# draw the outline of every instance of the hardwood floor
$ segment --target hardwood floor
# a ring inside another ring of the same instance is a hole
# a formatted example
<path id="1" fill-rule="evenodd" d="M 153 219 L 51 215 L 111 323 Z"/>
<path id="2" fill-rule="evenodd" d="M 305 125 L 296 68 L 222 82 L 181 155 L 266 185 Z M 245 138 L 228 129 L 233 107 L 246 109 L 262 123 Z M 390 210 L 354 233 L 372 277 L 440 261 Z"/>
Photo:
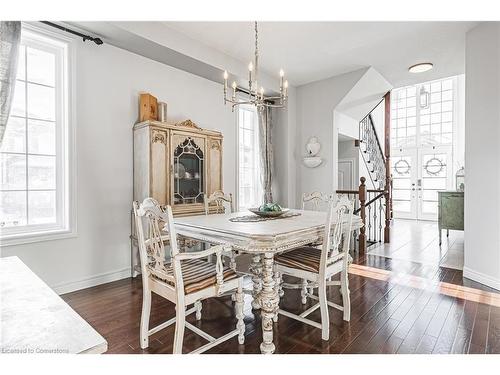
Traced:
<path id="1" fill-rule="evenodd" d="M 367 249 L 368 253 L 372 255 L 376 255 L 428 264 L 437 265 L 448 268 L 463 269 L 464 259 L 464 231 L 450 231 L 448 238 L 445 231 L 442 232 L 442 243 L 440 247 L 439 242 L 439 234 L 437 222 L 433 221 L 422 221 L 403 219 L 394 219 L 391 228 L 391 242 L 374 244 Z"/>
<path id="2" fill-rule="evenodd" d="M 368 255 L 355 260 L 349 277 L 350 281 L 352 312 L 350 323 L 343 322 L 341 312 L 330 308 L 330 341 L 321 341 L 321 330 L 306 325 L 280 315 L 279 322 L 275 324 L 276 353 L 500 353 L 500 293 L 463 278 L 460 270 L 376 256 Z M 142 293 L 140 277 L 135 279 L 126 279 L 67 294 L 62 297 L 102 335 L 107 339 L 110 353 L 172 353 L 174 327 L 170 326 L 152 336 L 148 350 L 141 350 L 139 346 L 139 324 Z M 196 322 L 193 315 L 187 319 L 193 324 L 199 325 L 210 334 L 217 337 L 230 331 L 236 323 L 233 305 L 229 296 L 203 302 L 202 322 Z M 259 312 L 251 311 L 251 296 L 245 296 L 246 343 L 239 346 L 236 337 L 213 349 L 207 353 L 259 353 L 261 334 Z M 174 316 L 174 305 L 153 294 L 151 325 L 154 326 Z M 298 290 L 288 290 L 281 302 L 285 309 L 294 312 L 303 311 Z M 186 329 L 184 344 L 184 352 L 190 351 L 206 343 L 203 339 Z M 336 287 L 329 290 L 330 300 L 341 304 L 341 297 Z M 319 309 L 309 317 L 319 322 Z"/>

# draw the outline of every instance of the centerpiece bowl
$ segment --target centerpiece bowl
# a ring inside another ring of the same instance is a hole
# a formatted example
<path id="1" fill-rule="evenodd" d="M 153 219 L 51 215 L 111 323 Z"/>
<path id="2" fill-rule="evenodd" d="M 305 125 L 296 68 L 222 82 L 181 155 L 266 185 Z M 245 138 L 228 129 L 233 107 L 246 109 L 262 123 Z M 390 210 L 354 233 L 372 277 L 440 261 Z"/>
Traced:
<path id="1" fill-rule="evenodd" d="M 259 207 L 253 208 L 249 208 L 249 211 L 259 216 L 264 217 L 278 217 L 284 214 L 289 211 L 289 209 L 285 209 L 280 206 L 281 205 L 271 203 L 267 203 Z"/>

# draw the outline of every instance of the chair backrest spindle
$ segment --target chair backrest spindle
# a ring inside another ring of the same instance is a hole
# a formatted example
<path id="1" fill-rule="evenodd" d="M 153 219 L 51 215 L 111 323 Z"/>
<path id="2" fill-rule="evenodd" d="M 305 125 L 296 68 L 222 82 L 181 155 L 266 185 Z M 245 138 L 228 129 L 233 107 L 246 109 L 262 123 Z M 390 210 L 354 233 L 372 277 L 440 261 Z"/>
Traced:
<path id="1" fill-rule="evenodd" d="M 352 225 L 353 207 L 353 202 L 345 196 L 343 197 L 338 197 L 330 202 L 327 213 L 327 219 L 325 227 L 321 258 L 320 263 L 320 273 L 326 273 L 326 267 L 338 257 L 341 244 L 342 243 L 343 261 L 347 262 L 349 257 L 350 233 Z"/>

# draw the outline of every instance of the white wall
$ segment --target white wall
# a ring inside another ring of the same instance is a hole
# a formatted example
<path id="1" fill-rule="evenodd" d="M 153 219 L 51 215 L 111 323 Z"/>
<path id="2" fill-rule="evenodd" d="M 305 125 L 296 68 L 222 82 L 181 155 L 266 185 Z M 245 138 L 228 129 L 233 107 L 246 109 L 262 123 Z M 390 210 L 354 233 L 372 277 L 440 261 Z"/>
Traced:
<path id="1" fill-rule="evenodd" d="M 273 111 L 272 128 L 272 140 L 274 151 L 274 163 L 273 196 L 274 201 L 285 207 L 297 207 L 295 203 L 295 191 L 296 169 L 295 160 L 296 114 L 296 90 L 292 87 L 289 91 L 288 107 L 285 109 L 276 109 Z"/>
<path id="2" fill-rule="evenodd" d="M 335 111 L 335 115 L 334 115 L 336 127 L 338 131 L 338 134 L 347 136 L 355 139 L 359 139 L 359 121 L 339 111 Z"/>
<path id="3" fill-rule="evenodd" d="M 500 23 L 481 23 L 466 34 L 466 84 L 465 103 L 466 107 L 465 130 L 465 150 L 466 170 L 465 193 L 465 243 L 464 276 L 500 290 L 500 131 Z"/>
<path id="4" fill-rule="evenodd" d="M 77 237 L 2 248 L 2 256 L 17 255 L 40 277 L 59 292 L 63 292 L 101 283 L 129 275 L 130 259 L 129 240 L 132 193 L 132 127 L 138 116 L 138 94 L 142 91 L 150 92 L 159 99 L 168 103 L 168 117 L 171 122 L 190 118 L 201 127 L 222 131 L 224 138 L 224 190 L 235 192 L 236 161 L 236 123 L 229 107 L 223 106 L 221 85 L 153 61 L 106 44 L 101 46 L 76 41 L 76 77 L 77 121 L 75 125 L 76 133 L 77 171 Z"/>
<path id="5" fill-rule="evenodd" d="M 296 195 L 299 202 L 303 193 L 317 190 L 325 192 L 330 192 L 337 189 L 338 164 L 338 133 L 355 138 L 359 138 L 359 121 L 370 112 L 392 86 L 373 68 L 369 67 L 316 82 L 297 87 L 297 133 L 296 137 L 297 161 L 298 168 L 297 172 Z M 323 164 L 316 168 L 310 169 L 303 166 L 301 160 L 305 152 L 305 145 L 311 136 L 317 136 L 322 146 L 320 155 L 323 159 Z M 361 161 L 359 167 L 361 172 L 363 162 Z"/>
<path id="6" fill-rule="evenodd" d="M 315 191 L 330 192 L 336 189 L 335 183 L 337 178 L 338 138 L 338 133 L 334 126 L 334 110 L 337 105 L 358 80 L 362 77 L 366 69 L 362 69 L 344 74 L 320 81 L 297 87 L 297 120 L 295 161 L 297 166 L 296 179 L 296 205 L 300 201 L 303 193 Z M 302 159 L 305 155 L 305 146 L 311 136 L 316 136 L 321 144 L 321 150 L 319 156 L 323 157 L 323 162 L 318 168 L 308 168 L 303 165 Z"/>
<path id="7" fill-rule="evenodd" d="M 466 108 L 465 99 L 465 89 L 466 83 L 465 76 L 466 75 L 462 74 L 457 77 L 457 96 L 456 100 L 457 106 L 457 119 L 456 123 L 455 136 L 453 142 L 453 176 L 455 176 L 456 172 L 463 166 L 465 165 L 465 112 Z M 455 186 L 455 181 L 452 185 Z"/>

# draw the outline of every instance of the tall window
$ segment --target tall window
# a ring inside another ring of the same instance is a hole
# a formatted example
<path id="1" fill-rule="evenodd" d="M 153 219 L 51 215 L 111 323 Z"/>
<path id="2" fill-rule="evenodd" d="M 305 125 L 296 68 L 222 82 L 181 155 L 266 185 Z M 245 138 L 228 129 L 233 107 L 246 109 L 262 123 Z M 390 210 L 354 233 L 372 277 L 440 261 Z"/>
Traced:
<path id="1" fill-rule="evenodd" d="M 68 44 L 60 40 L 30 29 L 23 28 L 18 61 L 16 87 L 6 132 L 0 150 L 0 227 L 2 240 L 29 235 L 69 230 L 68 148 Z"/>
<path id="2" fill-rule="evenodd" d="M 391 135 L 391 143 L 393 147 L 414 147 L 440 145 L 452 145 L 454 110 L 454 89 L 456 77 L 449 78 L 401 88 L 393 90 L 392 94 Z"/>
<path id="3" fill-rule="evenodd" d="M 259 141 L 258 118 L 257 109 L 253 106 L 241 106 L 238 110 L 238 139 L 239 137 L 238 167 L 239 171 L 238 176 L 238 208 L 242 209 L 259 206 L 262 202 L 261 171 L 259 156 Z"/>

